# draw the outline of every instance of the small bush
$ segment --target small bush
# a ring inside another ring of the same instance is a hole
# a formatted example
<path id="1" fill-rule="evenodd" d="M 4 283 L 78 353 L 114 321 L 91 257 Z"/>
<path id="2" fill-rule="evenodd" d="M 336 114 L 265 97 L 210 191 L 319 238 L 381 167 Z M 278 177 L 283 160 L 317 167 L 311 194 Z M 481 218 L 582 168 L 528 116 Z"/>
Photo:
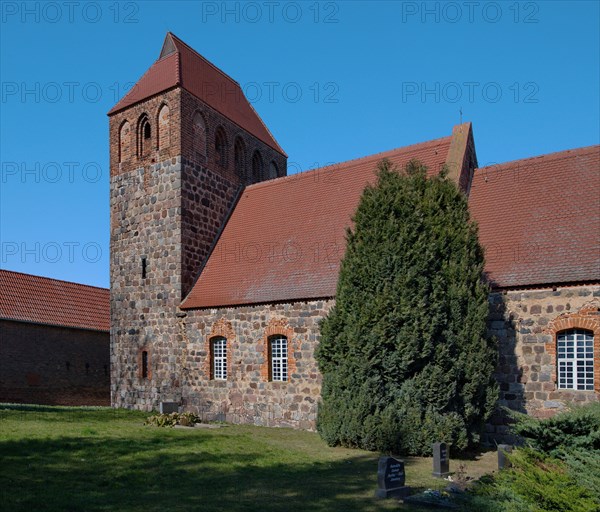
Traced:
<path id="1" fill-rule="evenodd" d="M 491 476 L 484 477 L 473 487 L 468 502 L 464 508 L 470 510 L 497 512 L 598 512 L 598 502 L 589 490 L 582 487 L 571 475 L 563 462 L 528 448 L 515 451 L 510 457 L 512 468 L 503 470 Z"/>
<path id="2" fill-rule="evenodd" d="M 527 444 L 531 447 L 550 454 L 554 454 L 555 450 L 561 448 L 568 451 L 572 449 L 600 450 L 600 402 L 583 406 L 577 407 L 548 419 L 540 420 L 520 413 L 509 413 L 515 422 L 511 429 L 516 434 L 524 438 Z"/>
<path id="3" fill-rule="evenodd" d="M 201 422 L 200 417 L 190 412 L 179 413 L 164 414 L 158 414 L 148 417 L 144 425 L 151 425 L 159 427 L 174 427 L 175 425 L 192 426 Z"/>
<path id="4" fill-rule="evenodd" d="M 580 449 L 571 451 L 563 450 L 557 451 L 556 456 L 565 463 L 571 475 L 579 484 L 592 492 L 598 499 L 599 506 L 600 504 L 600 454 L 597 450 L 593 451 Z"/>

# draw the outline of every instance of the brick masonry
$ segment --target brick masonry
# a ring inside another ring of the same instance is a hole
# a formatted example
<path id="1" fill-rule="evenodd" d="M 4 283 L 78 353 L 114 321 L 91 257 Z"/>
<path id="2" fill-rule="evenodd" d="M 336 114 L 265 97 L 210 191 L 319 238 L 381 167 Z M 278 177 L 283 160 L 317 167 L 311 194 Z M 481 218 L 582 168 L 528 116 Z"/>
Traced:
<path id="1" fill-rule="evenodd" d="M 177 87 L 110 116 L 110 155 L 111 173 L 110 196 L 111 223 L 111 393 L 113 406 L 150 410 L 158 407 L 159 401 L 176 401 L 182 398 L 181 359 L 185 344 L 177 315 L 180 302 L 192 285 L 239 193 L 246 183 L 269 178 L 268 166 L 273 160 L 280 176 L 287 174 L 286 158 L 255 138 L 184 90 Z M 265 165 L 260 173 L 254 175 L 249 168 L 251 157 L 260 151 L 260 159 Z M 148 351 L 150 373 L 143 378 L 139 368 L 141 351 Z M 217 151 L 217 133 L 225 144 Z M 199 118 L 202 124 L 202 134 L 197 129 Z M 240 148 L 244 148 L 244 158 L 240 158 Z"/>
<path id="2" fill-rule="evenodd" d="M 52 405 L 110 405 L 109 340 L 109 333 L 104 332 L 2 320 L 0 324 L 0 402 L 29 403 Z"/>
<path id="3" fill-rule="evenodd" d="M 490 309 L 489 332 L 498 339 L 500 357 L 496 377 L 500 386 L 500 405 L 541 418 L 549 417 L 564 409 L 568 403 L 573 402 L 580 404 L 600 400 L 600 286 L 579 286 L 548 289 L 497 292 L 490 294 Z M 594 333 L 595 391 L 559 390 L 557 384 L 556 359 L 556 333 L 569 328 L 589 329 Z M 487 426 L 488 438 L 508 442 L 514 441 L 508 434 L 508 420 L 500 411 Z"/>

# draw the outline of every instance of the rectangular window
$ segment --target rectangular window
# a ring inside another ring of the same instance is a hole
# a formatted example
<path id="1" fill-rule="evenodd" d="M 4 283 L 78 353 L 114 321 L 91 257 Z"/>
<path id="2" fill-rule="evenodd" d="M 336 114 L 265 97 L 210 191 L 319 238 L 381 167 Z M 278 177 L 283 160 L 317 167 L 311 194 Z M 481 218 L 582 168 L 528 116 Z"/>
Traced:
<path id="1" fill-rule="evenodd" d="M 288 355 L 287 338 L 284 336 L 275 336 L 270 339 L 271 365 L 271 381 L 288 381 Z"/>
<path id="2" fill-rule="evenodd" d="M 147 259 L 144 255 L 141 259 L 142 269 L 142 279 L 145 279 L 147 276 Z"/>
<path id="3" fill-rule="evenodd" d="M 227 345 L 226 338 L 222 337 L 212 339 L 212 353 L 213 375 L 213 379 L 218 380 L 227 380 Z"/>
<path id="4" fill-rule="evenodd" d="M 142 363 L 141 374 L 144 379 L 148 378 L 148 352 L 143 350 L 142 355 Z"/>
<path id="5" fill-rule="evenodd" d="M 576 329 L 571 329 L 557 334 L 557 353 L 558 389 L 594 390 L 593 351 L 593 332 Z"/>

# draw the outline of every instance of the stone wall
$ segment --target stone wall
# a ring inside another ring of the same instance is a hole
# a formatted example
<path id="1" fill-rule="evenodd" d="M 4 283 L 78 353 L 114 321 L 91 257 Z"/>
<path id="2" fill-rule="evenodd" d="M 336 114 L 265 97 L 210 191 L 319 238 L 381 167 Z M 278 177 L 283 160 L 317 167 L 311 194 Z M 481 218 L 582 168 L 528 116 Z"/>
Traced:
<path id="1" fill-rule="evenodd" d="M 314 356 L 319 337 L 319 321 L 327 314 L 334 300 L 315 300 L 315 301 L 188 311 L 186 318 L 180 318 L 181 331 L 185 333 L 185 349 L 182 354 L 182 361 L 184 386 L 182 400 L 183 407 L 209 418 L 220 418 L 239 423 L 250 423 L 267 426 L 283 426 L 313 430 L 316 425 L 317 403 L 320 396 L 321 377 Z M 289 347 L 289 382 L 274 382 L 269 379 L 268 337 L 275 334 L 287 335 Z M 210 369 L 210 339 L 214 336 L 223 336 L 227 339 L 228 353 L 228 379 L 223 381 L 212 379 Z"/>
<path id="2" fill-rule="evenodd" d="M 567 403 L 572 402 L 580 404 L 600 400 L 600 286 L 576 286 L 551 289 L 541 289 L 501 292 L 490 294 L 490 333 L 498 338 L 500 358 L 496 376 L 500 386 L 500 405 L 541 418 L 548 417 L 565 408 Z M 559 390 L 557 384 L 556 359 L 556 333 L 569 328 L 580 328 L 592 330 L 595 334 L 595 391 Z M 489 440 L 513 442 L 508 433 L 508 419 L 499 411 L 488 426 Z"/>
<path id="3" fill-rule="evenodd" d="M 246 170 L 235 167 L 233 142 L 239 140 L 248 155 L 259 150 L 266 165 L 271 161 L 276 162 L 279 175 L 286 174 L 286 158 L 255 138 L 184 90 L 174 88 L 110 116 L 111 297 L 111 393 L 113 406 L 152 410 L 162 401 L 182 400 L 181 355 L 184 345 L 178 322 L 178 306 L 193 284 L 247 177 Z M 215 138 L 218 129 L 225 134 L 227 158 L 223 161 L 216 157 Z M 192 127 L 196 115 L 202 118 L 202 145 L 198 146 L 199 132 Z M 147 352 L 149 369 L 145 376 L 141 368 L 142 352 Z M 269 178 L 264 172 L 257 181 Z"/>
<path id="4" fill-rule="evenodd" d="M 0 402 L 9 402 L 54 405 L 110 405 L 109 340 L 109 332 L 85 330 L 2 320 L 0 324 Z"/>
<path id="5" fill-rule="evenodd" d="M 178 401 L 184 409 L 198 413 L 205 418 L 269 426 L 284 426 L 313 430 L 316 424 L 317 404 L 320 396 L 321 376 L 314 357 L 319 338 L 319 322 L 334 304 L 334 299 L 300 302 L 199 310 L 179 311 L 175 301 L 170 313 L 172 322 L 166 319 L 163 311 L 153 324 L 170 325 L 161 338 L 150 345 L 153 375 L 170 376 L 177 381 L 163 387 L 153 383 L 152 395 L 147 401 L 142 398 L 143 385 L 138 382 L 136 408 L 157 408 L 159 401 Z M 564 408 L 568 402 L 582 403 L 600 400 L 600 286 L 580 286 L 554 289 L 495 292 L 490 295 L 490 333 L 498 338 L 500 355 L 496 377 L 500 385 L 500 405 L 539 417 L 547 417 Z M 595 332 L 596 391 L 557 390 L 555 349 L 556 333 L 568 328 L 585 328 Z M 268 337 L 273 334 L 283 334 L 289 339 L 289 382 L 272 382 L 269 377 Z M 228 350 L 227 380 L 215 380 L 211 372 L 210 339 L 216 336 L 226 337 Z M 508 419 L 499 412 L 487 427 L 486 442 L 515 442 L 508 434 Z M 169 371 L 162 366 L 170 363 Z"/>
<path id="6" fill-rule="evenodd" d="M 165 395 L 164 401 L 171 398 L 171 393 L 177 393 L 179 385 L 179 369 L 175 363 L 179 342 L 175 317 L 181 294 L 181 225 L 180 216 L 181 162 L 178 157 L 119 174 L 111 178 L 111 384 L 112 403 L 116 406 L 141 408 L 149 410 L 157 406 L 159 395 Z M 151 377 L 143 378 L 138 360 L 140 353 L 148 350 Z"/>

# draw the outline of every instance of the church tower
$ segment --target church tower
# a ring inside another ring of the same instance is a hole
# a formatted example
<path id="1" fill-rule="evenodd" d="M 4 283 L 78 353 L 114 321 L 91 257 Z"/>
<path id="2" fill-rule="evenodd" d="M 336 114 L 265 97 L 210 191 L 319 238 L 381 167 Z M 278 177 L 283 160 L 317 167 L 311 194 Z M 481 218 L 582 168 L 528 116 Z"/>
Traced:
<path id="1" fill-rule="evenodd" d="M 108 112 L 110 126 L 111 336 L 111 398 L 113 406 L 151 410 L 163 401 L 180 401 L 186 371 L 181 363 L 186 357 L 185 327 L 179 306 L 190 290 L 239 196 L 247 184 L 287 175 L 287 157 L 243 94 L 240 85 L 172 34 L 168 32 L 158 59 L 124 98 Z"/>

